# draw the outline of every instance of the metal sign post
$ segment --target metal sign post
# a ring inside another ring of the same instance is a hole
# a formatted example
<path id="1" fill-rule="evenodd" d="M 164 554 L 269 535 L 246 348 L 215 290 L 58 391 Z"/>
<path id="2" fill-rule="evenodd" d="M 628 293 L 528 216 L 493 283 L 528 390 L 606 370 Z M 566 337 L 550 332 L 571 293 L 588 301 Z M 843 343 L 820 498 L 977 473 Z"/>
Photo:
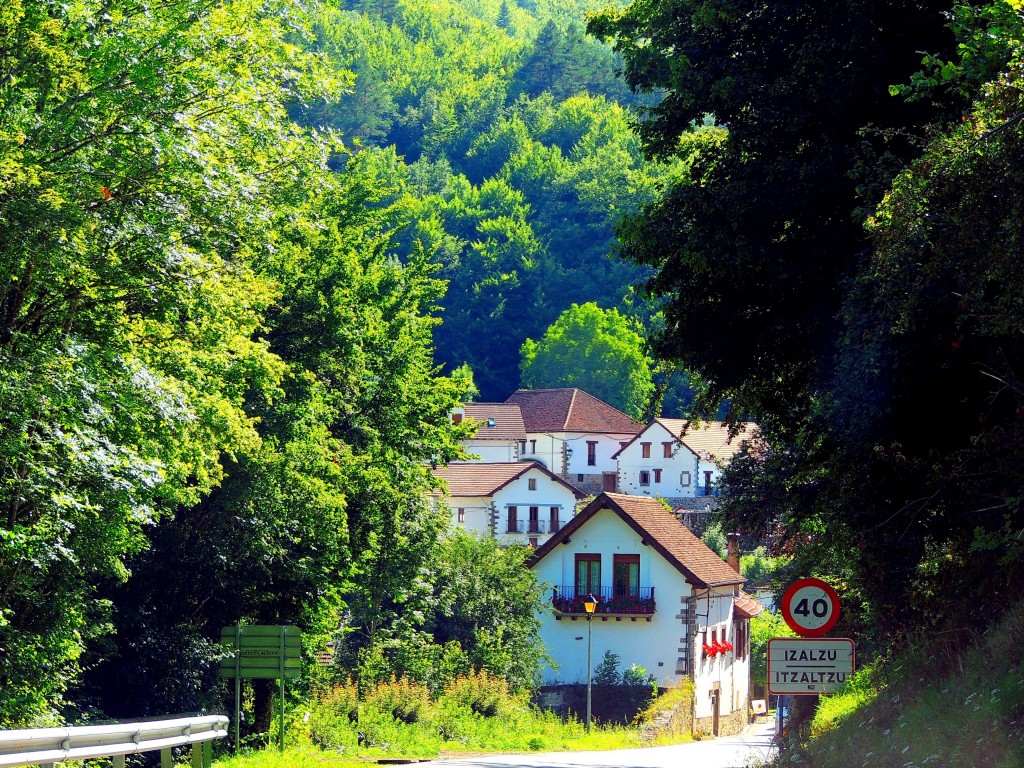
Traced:
<path id="1" fill-rule="evenodd" d="M 221 646 L 231 654 L 221 659 L 221 677 L 233 677 L 235 681 L 235 752 L 239 747 L 240 737 L 241 679 L 279 679 L 280 713 L 280 731 L 279 748 L 283 753 L 284 745 L 285 717 L 284 707 L 285 679 L 298 679 L 301 671 L 301 631 L 295 626 L 262 625 L 242 625 L 223 628 L 221 635 Z"/>
<path id="2" fill-rule="evenodd" d="M 837 691 L 853 675 L 855 650 L 853 641 L 846 638 L 828 638 L 822 637 L 837 624 L 840 613 L 839 595 L 832 586 L 818 578 L 804 578 L 796 581 L 785 593 L 781 602 L 781 611 L 787 625 L 802 637 L 796 638 L 772 638 L 767 643 L 768 693 L 795 695 L 817 695 Z"/>

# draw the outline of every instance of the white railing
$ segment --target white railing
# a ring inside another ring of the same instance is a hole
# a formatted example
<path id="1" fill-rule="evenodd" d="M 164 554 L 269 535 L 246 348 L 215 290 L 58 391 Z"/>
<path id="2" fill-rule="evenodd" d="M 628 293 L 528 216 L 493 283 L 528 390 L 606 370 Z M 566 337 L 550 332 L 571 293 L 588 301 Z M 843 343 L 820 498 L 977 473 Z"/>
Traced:
<path id="1" fill-rule="evenodd" d="M 221 715 L 213 715 L 157 721 L 86 726 L 0 731 L 0 766 L 20 766 L 35 765 L 52 767 L 55 762 L 113 756 L 115 768 L 124 768 L 124 755 L 160 750 L 162 768 L 170 768 L 172 764 L 171 748 L 192 744 L 192 767 L 197 768 L 209 768 L 212 762 L 212 741 L 227 736 L 228 717 Z"/>

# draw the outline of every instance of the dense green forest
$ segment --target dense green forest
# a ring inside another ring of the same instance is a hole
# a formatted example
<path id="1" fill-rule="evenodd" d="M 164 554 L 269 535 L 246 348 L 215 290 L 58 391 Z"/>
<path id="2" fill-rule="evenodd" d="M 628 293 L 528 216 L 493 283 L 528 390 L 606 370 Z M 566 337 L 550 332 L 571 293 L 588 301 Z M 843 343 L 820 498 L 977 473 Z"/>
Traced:
<path id="1" fill-rule="evenodd" d="M 859 639 L 858 655 L 912 643 L 938 630 L 981 629 L 1003 611 L 1021 579 L 1024 395 L 1024 311 L 1022 307 L 1022 154 L 1024 6 L 1017 0 L 952 4 L 936 1 L 741 4 L 692 0 L 666 0 L 603 12 L 590 23 L 592 33 L 615 42 L 631 86 L 665 96 L 643 113 L 638 131 L 651 157 L 675 157 L 695 121 L 710 112 L 728 130 L 725 139 L 691 166 L 692 175 L 620 227 L 625 256 L 656 271 L 648 286 L 667 301 L 655 343 L 658 355 L 698 374 L 704 386 L 695 407 L 708 412 L 726 399 L 733 418 L 756 418 L 765 441 L 730 467 L 722 505 L 732 526 L 776 534 L 798 554 L 790 576 L 813 573 L 829 578 L 845 593 L 842 631 Z"/>
<path id="2" fill-rule="evenodd" d="M 759 422 L 765 442 L 730 466 L 722 504 L 731 526 L 772 535 L 795 553 L 792 574 L 822 574 L 844 589 L 844 626 L 869 654 L 916 627 L 982 622 L 998 611 L 1021 576 L 1022 370 L 1022 9 L 1019 0 L 737 4 L 721 0 L 660 0 L 601 10 L 576 2 L 415 1 L 301 5 L 287 0 L 172 0 L 155 6 L 130 0 L 9 0 L 0 7 L 0 656 L 0 727 L 218 707 L 215 637 L 236 621 L 300 624 L 311 652 L 334 640 L 339 674 L 377 681 L 399 673 L 436 686 L 474 667 L 529 686 L 540 654 L 533 606 L 539 589 L 521 569 L 524 552 L 448 534 L 429 501 L 432 465 L 457 457 L 464 430 L 447 416 L 467 395 L 499 400 L 519 385 L 618 381 L 605 396 L 637 415 L 685 405 Z M 265 717 L 270 687 L 255 686 L 256 714 Z"/>
<path id="3" fill-rule="evenodd" d="M 614 224 L 686 170 L 688 159 L 645 160 L 626 108 L 658 97 L 633 95 L 614 74 L 619 62 L 611 47 L 584 34 L 584 4 L 376 2 L 301 6 L 287 0 L 167 3 L 14 1 L 0 11 L 0 322 L 0 505 L 0 725 L 164 713 L 219 705 L 215 641 L 222 626 L 243 622 L 300 624 L 311 653 L 334 641 L 339 673 L 379 680 L 397 672 L 438 685 L 471 668 L 485 668 L 517 686 L 530 685 L 540 657 L 533 609 L 538 587 L 520 572 L 523 554 L 449 536 L 429 501 L 432 465 L 457 456 L 463 430 L 447 419 L 452 406 L 468 396 L 503 397 L 519 385 L 520 349 L 578 301 L 628 313 L 630 354 L 650 378 L 640 331 L 657 311 L 631 291 L 644 269 L 612 258 Z M 257 719 L 266 718 L 270 686 L 255 686 Z M 486 589 L 475 594 L 452 588 L 464 578 Z"/>

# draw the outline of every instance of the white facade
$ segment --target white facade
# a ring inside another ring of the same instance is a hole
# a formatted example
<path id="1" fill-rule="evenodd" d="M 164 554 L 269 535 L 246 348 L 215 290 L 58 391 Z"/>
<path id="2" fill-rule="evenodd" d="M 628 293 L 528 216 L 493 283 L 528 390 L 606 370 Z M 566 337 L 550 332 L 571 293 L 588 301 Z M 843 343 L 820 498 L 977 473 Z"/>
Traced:
<path id="1" fill-rule="evenodd" d="M 617 475 L 617 462 L 613 457 L 634 435 L 627 433 L 614 433 L 558 432 L 547 433 L 527 432 L 527 441 L 521 442 L 519 453 L 521 459 L 539 461 L 551 470 L 572 482 L 587 483 L 592 486 L 598 485 L 606 475 L 614 479 Z"/>
<path id="2" fill-rule="evenodd" d="M 445 500 L 450 512 L 450 527 L 455 528 L 462 528 L 479 536 L 490 535 L 493 517 L 493 505 L 490 497 L 453 497 Z"/>
<path id="3" fill-rule="evenodd" d="M 638 495 L 674 499 L 713 496 L 723 467 L 740 448 L 744 437 L 729 439 L 726 427 L 718 422 L 688 428 L 684 437 L 678 437 L 687 424 L 684 420 L 657 418 L 650 423 L 617 454 L 619 492 L 632 495 Z"/>
<path id="4" fill-rule="evenodd" d="M 502 542 L 537 545 L 544 542 L 574 516 L 577 498 L 577 492 L 538 469 L 532 469 L 493 493 L 493 534 Z"/>
<path id="5" fill-rule="evenodd" d="M 680 498 L 705 495 L 705 476 L 702 471 L 713 471 L 712 482 L 720 472 L 711 462 L 703 461 L 657 420 L 650 424 L 631 442 L 620 450 L 617 457 L 619 489 L 621 493 L 667 498 Z"/>
<path id="6" fill-rule="evenodd" d="M 435 472 L 447 484 L 447 496 L 436 495 L 437 504 L 447 506 L 451 526 L 483 535 L 492 535 L 502 542 L 539 546 L 575 516 L 577 499 L 584 494 L 537 464 L 517 462 L 513 463 L 454 463 Z"/>
<path id="7" fill-rule="evenodd" d="M 581 529 L 573 533 L 568 544 L 558 547 L 532 567 L 540 582 L 550 588 L 574 587 L 576 555 L 601 555 L 601 585 L 610 588 L 612 584 L 614 554 L 640 555 L 640 588 L 654 587 L 655 612 L 648 616 L 608 616 L 596 613 L 593 623 L 593 662 L 596 667 L 606 650 L 618 654 L 623 669 L 635 663 L 645 668 L 664 687 L 671 686 L 688 675 L 686 659 L 688 653 L 678 651 L 690 643 L 687 625 L 680 616 L 685 600 L 692 596 L 692 589 L 678 571 L 650 547 L 642 545 L 641 536 L 610 510 L 601 510 Z M 587 680 L 587 621 L 586 616 L 543 615 L 540 636 L 556 667 L 545 669 L 545 682 L 578 683 Z M 692 647 L 689 654 L 692 663 Z"/>
<path id="8" fill-rule="evenodd" d="M 461 442 L 467 452 L 476 457 L 470 461 L 485 463 L 507 463 L 519 461 L 518 449 L 519 445 L 517 441 L 491 441 L 479 439 L 472 439 Z"/>
<path id="9" fill-rule="evenodd" d="M 687 677 L 695 682 L 695 717 L 713 719 L 716 703 L 719 717 L 745 717 L 749 696 L 749 653 L 742 644 L 749 636 L 749 620 L 736 618 L 734 607 L 739 586 L 732 584 L 709 588 L 693 587 L 684 574 L 639 532 L 614 511 L 603 507 L 545 552 L 532 566 L 540 582 L 561 598 L 575 596 L 579 558 L 600 561 L 600 581 L 604 595 L 612 594 L 616 556 L 638 557 L 640 598 L 653 594 L 653 612 L 617 611 L 613 604 L 599 606 L 588 626 L 587 616 L 553 600 L 554 612 L 541 616 L 541 638 L 554 664 L 545 670 L 545 684 L 587 682 L 587 635 L 590 628 L 593 639 L 592 664 L 596 667 L 607 650 L 619 656 L 621 670 L 637 663 L 654 676 L 659 686 L 668 687 Z M 712 641 L 733 643 L 734 650 L 711 656 L 704 653 L 703 645 Z M 741 621 L 745 632 L 737 633 Z"/>

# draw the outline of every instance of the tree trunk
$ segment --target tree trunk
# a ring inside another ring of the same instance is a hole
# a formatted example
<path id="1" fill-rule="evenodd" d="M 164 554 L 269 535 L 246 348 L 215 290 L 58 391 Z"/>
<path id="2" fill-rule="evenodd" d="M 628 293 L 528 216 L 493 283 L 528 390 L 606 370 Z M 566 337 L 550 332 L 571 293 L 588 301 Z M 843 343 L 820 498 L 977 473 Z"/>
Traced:
<path id="1" fill-rule="evenodd" d="M 274 680 L 253 680 L 254 720 L 254 732 L 268 734 L 270 729 L 273 707 Z"/>

